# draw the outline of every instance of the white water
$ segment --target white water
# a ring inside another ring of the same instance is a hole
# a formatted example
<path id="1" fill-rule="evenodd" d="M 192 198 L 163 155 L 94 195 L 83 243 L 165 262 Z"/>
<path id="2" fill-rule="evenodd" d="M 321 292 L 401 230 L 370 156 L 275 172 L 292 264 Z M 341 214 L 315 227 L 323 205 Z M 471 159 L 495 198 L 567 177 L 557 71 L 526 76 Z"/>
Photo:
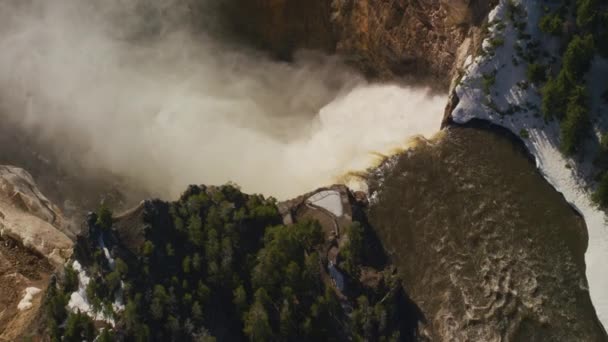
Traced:
<path id="1" fill-rule="evenodd" d="M 9 116 L 45 142 L 56 146 L 61 156 L 96 169 L 105 169 L 123 176 L 162 196 L 176 196 L 190 183 L 222 184 L 228 181 L 237 182 L 246 192 L 259 192 L 285 198 L 331 183 L 346 172 L 367 167 L 372 159 L 370 152 L 388 152 L 416 134 L 430 135 L 438 130 L 444 107 L 444 96 L 431 96 L 423 89 L 369 84 L 334 58 L 306 53 L 299 54 L 293 64 L 275 62 L 257 52 L 228 45 L 200 32 L 193 33 L 186 24 L 187 8 L 180 2 L 161 0 L 135 2 L 135 7 L 118 0 L 82 0 L 28 1 L 6 0 L 0 7 L 0 115 Z M 145 17 L 140 8 L 147 8 Z"/>
<path id="2" fill-rule="evenodd" d="M 584 217 L 588 231 L 589 243 L 585 256 L 586 272 L 591 300 L 604 327 L 608 327 L 608 277 L 606 273 L 606 262 L 608 258 L 608 228 L 605 214 L 592 203 L 587 185 L 590 177 L 591 157 L 582 164 L 564 157 L 559 150 L 560 137 L 559 126 L 556 122 L 545 123 L 541 116 L 533 116 L 533 111 L 519 111 L 511 115 L 502 116 L 484 104 L 487 98 L 482 89 L 481 80 L 483 74 L 497 70 L 496 81 L 490 92 L 492 100 L 501 110 L 506 110 L 511 104 L 526 107 L 528 102 L 540 107 L 540 98 L 537 90 L 532 87 L 524 89 L 517 86 L 517 82 L 525 79 L 526 64 L 513 65 L 511 61 L 515 54 L 513 44 L 516 40 L 516 31 L 510 22 L 505 19 L 506 1 L 501 1 L 498 7 L 490 13 L 489 22 L 496 20 L 507 24 L 503 32 L 497 32 L 494 26 L 490 30 L 491 36 L 498 35 L 504 38 L 505 44 L 497 49 L 495 56 L 479 56 L 466 67 L 466 73 L 456 91 L 461 101 L 451 115 L 456 122 L 463 123 L 475 118 L 487 120 L 511 130 L 515 134 L 519 134 L 523 128 L 528 132 L 529 138 L 523 140 L 531 154 L 535 156 L 537 165 L 543 175 Z M 554 48 L 556 44 L 540 34 L 537 24 L 541 14 L 541 1 L 523 0 L 519 2 L 526 8 L 528 15 L 528 27 L 534 37 L 546 43 L 548 49 Z M 489 47 L 489 36 L 484 42 L 484 47 Z"/>
<path id="3" fill-rule="evenodd" d="M 115 260 L 114 260 L 105 244 L 105 242 L 101 233 L 98 238 L 98 245 L 102 250 L 112 272 L 115 268 Z"/>

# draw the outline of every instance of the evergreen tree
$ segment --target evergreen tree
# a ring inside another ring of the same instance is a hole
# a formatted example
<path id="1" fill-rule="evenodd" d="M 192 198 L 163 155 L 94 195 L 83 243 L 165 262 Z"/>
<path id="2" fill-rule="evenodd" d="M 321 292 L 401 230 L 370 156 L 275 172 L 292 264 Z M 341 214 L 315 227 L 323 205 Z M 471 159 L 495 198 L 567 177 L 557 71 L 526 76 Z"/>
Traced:
<path id="1" fill-rule="evenodd" d="M 155 285 L 154 288 L 152 301 L 150 307 L 150 311 L 152 318 L 158 321 L 164 317 L 165 311 L 166 306 L 169 298 L 165 289 L 162 285 Z"/>
<path id="2" fill-rule="evenodd" d="M 113 334 L 109 329 L 105 328 L 104 328 L 101 332 L 96 341 L 99 342 L 114 342 L 115 340 L 115 338 Z"/>
<path id="3" fill-rule="evenodd" d="M 146 240 L 144 243 L 143 247 L 142 252 L 143 255 L 148 257 L 151 256 L 154 251 L 154 245 L 152 241 Z"/>
<path id="4" fill-rule="evenodd" d="M 70 313 L 67 320 L 65 330 L 63 337 L 63 341 L 67 342 L 71 342 L 92 341 L 95 336 L 95 329 L 93 323 L 87 315 L 78 312 L 76 313 Z"/>
<path id="5" fill-rule="evenodd" d="M 543 96 L 542 100 L 541 109 L 544 116 L 545 120 L 549 120 L 555 117 L 560 120 L 565 116 L 566 107 L 568 90 L 570 86 L 564 72 L 562 70 L 556 79 L 549 79 L 541 91 Z"/>
<path id="6" fill-rule="evenodd" d="M 587 29 L 591 28 L 599 12 L 598 0 L 576 0 L 576 21 L 578 26 L 583 29 Z"/>
<path id="7" fill-rule="evenodd" d="M 585 87 L 579 86 L 573 89 L 572 93 L 568 99 L 568 103 L 566 111 L 566 117 L 561 124 L 562 149 L 564 153 L 572 155 L 582 140 L 589 125 L 589 120 L 587 98 L 587 91 Z"/>
<path id="8" fill-rule="evenodd" d="M 237 312 L 242 314 L 245 310 L 247 306 L 247 295 L 245 290 L 243 286 L 241 284 L 239 287 L 234 290 L 233 298 L 233 302 L 237 311 Z"/>
<path id="9" fill-rule="evenodd" d="M 195 272 L 199 272 L 201 271 L 202 263 L 202 259 L 199 253 L 194 253 L 194 254 L 191 260 L 192 260 L 192 267 L 194 271 Z"/>
<path id="10" fill-rule="evenodd" d="M 195 301 L 192 306 L 191 312 L 193 320 L 198 323 L 202 322 L 203 318 L 203 310 L 201 306 L 198 301 Z"/>
<path id="11" fill-rule="evenodd" d="M 202 222 L 200 217 L 196 213 L 195 215 L 190 216 L 187 229 L 188 233 L 189 240 L 193 245 L 197 246 L 202 246 L 203 239 Z"/>
<path id="12" fill-rule="evenodd" d="M 69 293 L 73 292 L 77 290 L 79 285 L 78 275 L 71 265 L 69 265 L 65 267 L 65 269 L 64 292 Z"/>
<path id="13" fill-rule="evenodd" d="M 564 21 L 558 13 L 551 13 L 553 14 L 548 14 L 542 17 L 540 21 L 539 26 L 542 31 L 551 35 L 558 36 L 562 34 L 563 29 Z"/>
<path id="14" fill-rule="evenodd" d="M 273 337 L 273 333 L 269 322 L 269 318 L 264 303 L 266 295 L 262 288 L 256 294 L 256 299 L 254 303 L 246 314 L 244 322 L 244 331 L 251 341 L 270 341 Z"/>
<path id="15" fill-rule="evenodd" d="M 97 218 L 96 224 L 103 230 L 107 230 L 111 229 L 113 222 L 112 216 L 112 212 L 109 208 L 104 205 L 102 205 L 99 211 Z"/>
<path id="16" fill-rule="evenodd" d="M 122 276 L 126 276 L 128 273 L 128 265 L 120 258 L 116 258 L 115 261 L 115 270 Z"/>
<path id="17" fill-rule="evenodd" d="M 583 37 L 577 35 L 571 40 L 563 57 L 563 67 L 565 74 L 570 82 L 576 83 L 582 80 L 583 76 L 589 69 L 594 52 L 594 46 L 593 37 L 590 35 Z"/>
<path id="18" fill-rule="evenodd" d="M 186 256 L 182 261 L 182 270 L 185 274 L 189 274 L 191 272 L 191 268 L 192 264 L 190 256 Z"/>

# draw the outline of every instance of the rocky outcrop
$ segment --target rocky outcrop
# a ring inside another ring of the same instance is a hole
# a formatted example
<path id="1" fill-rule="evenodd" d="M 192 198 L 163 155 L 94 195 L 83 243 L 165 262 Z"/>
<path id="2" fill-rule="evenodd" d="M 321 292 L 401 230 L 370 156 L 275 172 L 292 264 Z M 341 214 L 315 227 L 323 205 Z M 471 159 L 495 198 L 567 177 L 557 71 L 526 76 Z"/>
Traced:
<path id="1" fill-rule="evenodd" d="M 441 88 L 447 88 L 455 72 L 454 66 L 462 45 L 467 49 L 472 48 L 474 37 L 479 35 L 479 27 L 494 2 L 477 0 L 392 0 L 386 1 L 364 0 L 339 0 L 329 1 L 317 0 L 304 2 L 293 0 L 233 0 L 235 4 L 232 15 L 236 16 L 239 28 L 251 36 L 254 41 L 284 57 L 289 57 L 297 48 L 318 49 L 331 53 L 338 53 L 371 76 L 383 79 L 407 77 L 417 80 L 433 81 Z"/>
<path id="2" fill-rule="evenodd" d="M 26 247 L 30 248 L 48 258 L 53 264 L 60 265 L 71 256 L 72 241 L 61 230 L 63 218 L 58 208 L 51 203 L 37 188 L 35 183 L 30 174 L 25 170 L 10 166 L 0 166 L 0 233 L 18 241 Z"/>

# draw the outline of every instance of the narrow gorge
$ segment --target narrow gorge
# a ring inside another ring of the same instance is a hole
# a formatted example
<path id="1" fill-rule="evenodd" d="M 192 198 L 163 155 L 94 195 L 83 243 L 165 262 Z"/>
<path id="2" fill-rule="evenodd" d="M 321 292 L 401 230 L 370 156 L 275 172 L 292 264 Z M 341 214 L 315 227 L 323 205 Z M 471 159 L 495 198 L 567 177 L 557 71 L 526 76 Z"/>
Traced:
<path id="1" fill-rule="evenodd" d="M 301 341 L 318 340 L 395 341 L 608 341 L 608 282 L 602 261 L 608 256 L 608 232 L 603 209 L 608 198 L 605 85 L 608 6 L 598 1 L 476 0 L 299 1 L 291 0 L 56 0 L 6 0 L 0 4 L 0 207 L 0 341 Z M 576 121 L 584 113 L 587 124 Z"/>

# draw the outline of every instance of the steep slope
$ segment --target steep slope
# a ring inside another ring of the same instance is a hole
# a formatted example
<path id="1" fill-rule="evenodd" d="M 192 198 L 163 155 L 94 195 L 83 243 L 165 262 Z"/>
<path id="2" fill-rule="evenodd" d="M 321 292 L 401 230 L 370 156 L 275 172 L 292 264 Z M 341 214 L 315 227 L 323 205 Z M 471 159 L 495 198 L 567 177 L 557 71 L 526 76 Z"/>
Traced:
<path id="1" fill-rule="evenodd" d="M 436 0 L 413 1 L 409 0 L 366 1 L 340 0 L 331 2 L 319 0 L 303 2 L 295 0 L 235 0 L 232 15 L 236 26 L 254 41 L 284 57 L 289 57 L 297 48 L 317 49 L 346 56 L 350 61 L 371 76 L 389 79 L 404 77 L 420 81 L 433 82 L 441 89 L 447 88 L 454 72 L 454 63 L 458 56 L 473 51 L 479 42 L 480 25 L 495 1 L 460 0 L 456 1 Z"/>
<path id="2" fill-rule="evenodd" d="M 0 166 L 0 231 L 2 236 L 6 236 L 16 240 L 47 258 L 56 265 L 60 265 L 71 256 L 72 241 L 61 231 L 63 227 L 63 218 L 58 208 L 53 205 L 37 188 L 31 176 L 25 170 L 10 166 Z"/>
<path id="3" fill-rule="evenodd" d="M 31 176 L 25 170 L 10 166 L 0 166 L 0 341 L 13 341 L 22 334 L 27 332 L 29 325 L 36 319 L 49 279 L 56 268 L 61 266 L 72 254 L 72 241 L 62 232 L 64 220 L 61 213 L 37 188 Z"/>

